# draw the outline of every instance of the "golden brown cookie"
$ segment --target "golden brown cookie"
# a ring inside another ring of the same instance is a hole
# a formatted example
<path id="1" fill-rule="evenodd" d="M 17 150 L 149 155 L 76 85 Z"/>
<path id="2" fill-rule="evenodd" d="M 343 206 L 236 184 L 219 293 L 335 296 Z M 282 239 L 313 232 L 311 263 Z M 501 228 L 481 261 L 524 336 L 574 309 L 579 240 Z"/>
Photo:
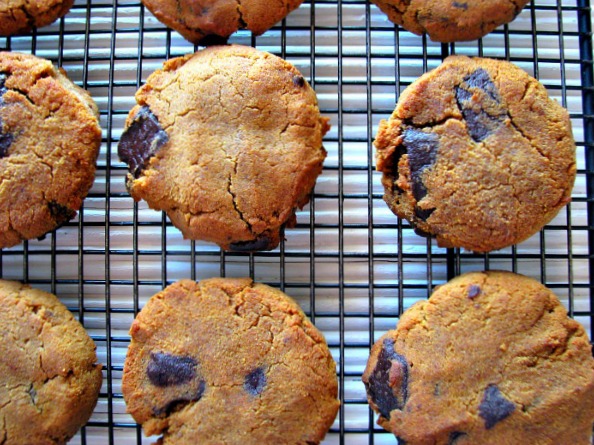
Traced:
<path id="1" fill-rule="evenodd" d="M 47 60 L 29 55 L 0 51 L 0 247 L 12 246 L 24 240 L 40 237 L 75 217 L 94 180 L 96 162 L 101 141 L 101 130 L 98 123 L 98 109 L 88 93 L 74 84 Z"/>
<path id="2" fill-rule="evenodd" d="M 274 55 L 244 46 L 232 45 L 212 47 L 188 56 L 171 60 L 148 78 L 147 82 L 136 94 L 137 106 L 132 109 L 118 147 L 119 157 L 131 167 L 126 183 L 134 200 L 144 199 L 152 209 L 166 211 L 174 225 L 180 229 L 186 238 L 215 242 L 225 249 L 237 251 L 272 250 L 278 245 L 285 227 L 295 225 L 295 210 L 307 203 L 326 154 L 322 144 L 322 137 L 328 129 L 327 119 L 320 116 L 315 93 L 299 72 L 289 63 Z"/>
<path id="3" fill-rule="evenodd" d="M 371 407 L 380 414 L 378 423 L 408 445 L 534 444 L 545 445 L 566 444 L 589 445 L 594 421 L 594 359 L 587 334 L 579 323 L 567 317 L 567 312 L 553 293 L 535 280 L 508 272 L 467 273 L 437 288 L 428 300 L 417 303 L 403 314 L 395 330 L 388 332 L 374 344 L 363 378 Z"/>
<path id="4" fill-rule="evenodd" d="M 422 234 L 434 235 L 441 247 L 461 247 L 478 252 L 485 252 L 516 244 L 535 234 L 569 202 L 576 173 L 575 145 L 567 111 L 549 97 L 541 84 L 518 67 L 508 62 L 488 59 L 450 56 L 438 68 L 422 76 L 403 92 L 390 119 L 381 123 L 375 140 L 377 169 L 383 173 L 384 199 L 395 214 L 406 219 Z"/>
<path id="5" fill-rule="evenodd" d="M 171 285 L 150 299 L 133 323 L 130 332 L 132 339 L 125 362 L 122 389 L 128 411 L 143 428 L 146 436 L 163 434 L 158 443 L 165 445 L 206 444 L 234 444 L 251 445 L 274 444 L 317 444 L 322 440 L 335 418 L 338 409 L 336 367 L 322 334 L 313 326 L 293 300 L 280 291 L 247 279 L 216 279 L 198 282 L 183 280 Z"/>
<path id="6" fill-rule="evenodd" d="M 26 444 L 45 445 L 65 444 L 89 419 L 96 404 L 102 380 L 101 364 L 97 364 L 94 344 L 81 325 L 54 295 L 11 281 L 0 280 L 0 330 L 1 334 L 0 349 L 0 442 L 7 445 L 22 445 Z"/>
<path id="7" fill-rule="evenodd" d="M 177 31 L 185 38 L 193 43 L 205 45 L 212 43 L 225 43 L 230 35 L 240 29 L 247 29 L 257 36 L 263 33 L 280 21 L 301 4 L 303 0 L 176 0 L 142 0 L 143 4 L 154 14 L 156 18 L 169 27 Z"/>
<path id="8" fill-rule="evenodd" d="M 30 32 L 34 27 L 39 28 L 50 24 L 67 13 L 73 5 L 74 0 L 0 0 L 0 36 L 8 36 Z"/>
<path id="9" fill-rule="evenodd" d="M 518 15 L 529 0 L 380 0 L 372 0 L 388 17 L 391 21 L 416 34 L 420 35 L 426 32 L 432 40 L 439 42 L 446 42 L 467 41 L 481 38 L 499 26 L 510 22 Z"/>

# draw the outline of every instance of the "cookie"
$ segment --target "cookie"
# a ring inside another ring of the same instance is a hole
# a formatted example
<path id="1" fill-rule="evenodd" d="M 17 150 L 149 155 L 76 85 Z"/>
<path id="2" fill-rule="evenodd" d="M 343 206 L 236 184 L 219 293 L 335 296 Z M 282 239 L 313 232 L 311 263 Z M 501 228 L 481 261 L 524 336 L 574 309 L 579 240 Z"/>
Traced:
<path id="1" fill-rule="evenodd" d="M 403 92 L 390 119 L 381 121 L 375 141 L 377 170 L 383 172 L 384 200 L 395 214 L 408 220 L 420 234 L 434 235 L 441 247 L 461 247 L 478 252 L 486 252 L 519 243 L 536 233 L 569 202 L 576 173 L 575 147 L 568 112 L 548 96 L 544 87 L 535 79 L 510 62 L 451 55 L 436 69 L 422 76 Z"/>
<path id="2" fill-rule="evenodd" d="M 38 238 L 74 218 L 94 180 L 95 166 L 101 141 L 101 130 L 98 123 L 98 109 L 87 92 L 74 84 L 48 61 L 34 56 L 0 51 L 0 247 L 12 246 L 26 239 Z"/>
<path id="3" fill-rule="evenodd" d="M 404 313 L 395 330 L 388 332 L 374 344 L 363 377 L 371 407 L 379 414 L 378 423 L 408 445 L 425 444 L 445 445 L 486 444 L 564 444 L 589 445 L 594 421 L 594 361 L 588 337 L 583 327 L 577 322 L 567 317 L 567 312 L 553 293 L 535 280 L 508 272 L 476 272 L 463 275 L 437 288 L 428 300 L 417 303 Z"/>
<path id="4" fill-rule="evenodd" d="M 128 411 L 143 428 L 146 435 L 162 435 L 158 443 L 163 445 L 186 444 L 317 444 L 322 440 L 335 418 L 338 408 L 336 367 L 322 334 L 313 326 L 293 300 L 279 290 L 244 279 L 215 278 L 196 282 L 185 279 L 169 286 L 151 298 L 133 322 L 130 332 L 132 339 L 125 361 L 122 388 Z"/>
<path id="5" fill-rule="evenodd" d="M 392 22 L 400 25 L 407 30 L 418 35 L 425 33 L 434 41 L 441 42 L 451 42 L 475 40 L 486 35 L 501 25 L 508 23 L 515 19 L 530 0 L 472 0 L 468 1 L 440 0 L 372 0 L 388 17 Z"/>
<path id="6" fill-rule="evenodd" d="M 315 93 L 299 72 L 289 63 L 271 54 L 248 47 L 232 45 L 212 47 L 182 58 L 172 59 L 148 78 L 147 82 L 136 94 L 137 106 L 131 110 L 117 150 L 121 160 L 129 165 L 128 190 L 135 200 L 144 199 L 152 209 L 165 211 L 186 238 L 215 242 L 225 250 L 242 251 L 271 250 L 279 244 L 284 228 L 294 226 L 296 210 L 307 203 L 326 154 L 321 139 L 328 129 L 327 119 L 320 116 Z"/>
<path id="7" fill-rule="evenodd" d="M 102 380 L 101 364 L 97 364 L 94 344 L 84 329 L 63 304 L 53 295 L 13 281 L 0 280 L 0 329 L 2 340 L 0 344 L 0 441 L 7 445 L 25 444 L 48 445 L 65 444 L 90 417 L 96 404 Z"/>
<path id="8" fill-rule="evenodd" d="M 0 36 L 8 36 L 30 32 L 34 28 L 39 28 L 50 24 L 62 17 L 69 11 L 75 0 L 4 0 L 0 2 Z"/>
<path id="9" fill-rule="evenodd" d="M 222 0 L 142 0 L 143 4 L 150 10 L 157 19 L 167 26 L 179 32 L 184 38 L 193 43 L 202 45 L 226 43 L 229 36 L 240 29 L 248 29 L 256 36 L 260 35 L 287 16 L 292 11 L 299 7 L 303 0 L 250 0 L 246 1 Z"/>

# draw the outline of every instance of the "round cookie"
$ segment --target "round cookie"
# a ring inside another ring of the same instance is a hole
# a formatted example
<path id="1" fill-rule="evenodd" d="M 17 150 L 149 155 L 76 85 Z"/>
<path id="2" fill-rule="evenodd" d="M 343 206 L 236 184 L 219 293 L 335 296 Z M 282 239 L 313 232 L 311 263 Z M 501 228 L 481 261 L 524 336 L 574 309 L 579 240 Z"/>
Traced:
<path id="1" fill-rule="evenodd" d="M 474 40 L 482 37 L 489 33 L 499 26 L 511 22 L 522 10 L 529 0 L 471 0 L 467 1 L 437 0 L 372 0 L 388 17 L 393 22 L 418 36 L 426 32 L 433 41 L 442 42 L 450 42 Z"/>
<path id="2" fill-rule="evenodd" d="M 229 36 L 240 29 L 248 29 L 256 36 L 260 35 L 287 16 L 290 12 L 299 7 L 303 0 L 244 0 L 240 2 L 235 0 L 142 0 L 143 4 L 154 14 L 156 18 L 167 26 L 177 31 L 189 41 L 196 44 L 207 45 L 213 43 L 225 43 Z"/>
<path id="3" fill-rule="evenodd" d="M 0 36 L 8 36 L 30 32 L 34 28 L 39 28 L 51 24 L 57 19 L 62 17 L 69 11 L 75 0 L 4 0 L 0 2 Z"/>
<path id="4" fill-rule="evenodd" d="M 38 238 L 73 218 L 94 181 L 95 165 L 101 141 L 101 130 L 98 124 L 98 109 L 87 92 L 74 84 L 47 60 L 29 55 L 0 51 L 0 247 L 10 247 L 26 239 Z"/>
<path id="5" fill-rule="evenodd" d="M 53 295 L 16 282 L 0 280 L 0 329 L 2 340 L 0 344 L 0 416 L 1 422 L 0 439 L 5 445 L 16 444 L 55 445 L 64 444 L 88 421 L 96 404 L 102 380 L 101 364 L 97 364 L 94 344 L 84 329 L 63 304 Z"/>
<path id="6" fill-rule="evenodd" d="M 128 411 L 143 428 L 146 436 L 162 434 L 159 444 L 222 443 L 252 445 L 281 443 L 306 445 L 320 443 L 333 422 L 338 411 L 336 367 L 322 334 L 313 326 L 293 300 L 279 290 L 244 279 L 215 278 L 198 282 L 183 280 L 173 284 L 151 298 L 133 322 L 130 332 L 132 339 L 125 361 L 122 388 Z"/>
<path id="7" fill-rule="evenodd" d="M 589 444 L 594 420 L 594 361 L 588 337 L 583 327 L 577 322 L 567 317 L 567 312 L 553 293 L 535 280 L 508 272 L 467 273 L 437 288 L 428 300 L 417 303 L 404 313 L 395 330 L 388 332 L 374 344 L 363 377 L 370 404 L 380 415 L 378 423 L 408 445 L 429 444 L 441 445 L 500 444 Z"/>
<path id="8" fill-rule="evenodd" d="M 422 76 L 403 92 L 390 119 L 381 121 L 375 141 L 377 169 L 383 173 L 384 199 L 395 214 L 408 220 L 418 232 L 436 236 L 438 244 L 443 247 L 461 247 L 478 252 L 486 252 L 519 243 L 536 233 L 569 202 L 576 173 L 575 147 L 568 112 L 548 96 L 545 88 L 535 79 L 510 62 L 451 55 L 436 69 Z"/>
<path id="9" fill-rule="evenodd" d="M 153 73 L 136 95 L 138 105 L 131 110 L 118 149 L 119 157 L 131 167 L 126 184 L 134 200 L 144 199 L 152 209 L 166 211 L 174 225 L 180 229 L 186 238 L 215 242 L 224 249 L 238 251 L 272 250 L 279 244 L 285 226 L 295 225 L 295 209 L 306 205 L 327 153 L 322 146 L 322 138 L 328 129 L 327 119 L 320 116 L 315 93 L 301 75 L 291 64 L 271 54 L 248 47 L 232 45 L 212 47 L 182 58 L 173 59 L 165 63 L 164 68 Z"/>

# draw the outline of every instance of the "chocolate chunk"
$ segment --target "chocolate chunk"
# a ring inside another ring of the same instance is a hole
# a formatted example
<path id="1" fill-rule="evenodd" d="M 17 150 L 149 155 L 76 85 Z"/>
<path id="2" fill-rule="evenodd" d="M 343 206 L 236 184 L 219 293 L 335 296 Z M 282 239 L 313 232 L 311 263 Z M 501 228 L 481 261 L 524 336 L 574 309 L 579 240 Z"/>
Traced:
<path id="1" fill-rule="evenodd" d="M 382 416 L 389 420 L 391 411 L 395 409 L 403 409 L 408 397 L 408 364 L 405 357 L 395 352 L 394 347 L 394 340 L 387 338 L 383 342 L 383 347 L 378 357 L 375 368 L 369 378 L 369 382 L 365 384 L 368 395 L 378 408 Z"/>
<path id="2" fill-rule="evenodd" d="M 448 438 L 448 445 L 455 445 L 460 438 L 467 436 L 467 433 L 456 431 L 455 431 L 451 433 L 450 434 Z"/>
<path id="3" fill-rule="evenodd" d="M 187 404 L 191 402 L 195 402 L 200 400 L 205 390 L 206 384 L 204 380 L 200 380 L 197 390 L 192 394 L 186 394 L 173 400 L 165 405 L 164 407 L 152 409 L 156 416 L 160 416 L 164 415 L 165 417 L 169 416 L 172 412 L 177 411 Z"/>
<path id="4" fill-rule="evenodd" d="M 256 368 L 256 369 L 246 376 L 244 383 L 244 389 L 250 394 L 254 396 L 261 394 L 266 385 L 267 381 L 266 375 L 263 368 Z"/>
<path id="5" fill-rule="evenodd" d="M 439 136 L 433 133 L 428 133 L 418 129 L 409 128 L 404 131 L 403 138 L 403 144 L 407 150 L 408 156 L 408 161 L 411 174 L 412 184 L 412 192 L 415 199 L 419 201 L 427 195 L 427 190 L 422 181 L 422 174 L 435 163 L 439 146 Z"/>
<path id="6" fill-rule="evenodd" d="M 415 214 L 420 220 L 425 221 L 429 218 L 434 211 L 436 209 L 421 209 L 420 207 L 416 206 L 414 210 Z"/>
<path id="7" fill-rule="evenodd" d="M 61 225 L 69 221 L 76 216 L 76 211 L 73 210 L 55 201 L 49 201 L 47 204 L 50 213 L 56 224 Z"/>
<path id="8" fill-rule="evenodd" d="M 467 293 L 468 297 L 472 299 L 476 297 L 481 293 L 481 289 L 480 286 L 472 284 L 473 285 L 469 285 L 467 289 Z"/>
<path id="9" fill-rule="evenodd" d="M 230 243 L 229 250 L 237 252 L 249 252 L 266 250 L 270 250 L 270 239 L 266 236 L 261 236 L 253 240 L 247 241 L 241 241 Z"/>
<path id="10" fill-rule="evenodd" d="M 487 138 L 490 134 L 503 124 L 508 112 L 501 107 L 501 98 L 496 86 L 491 79 L 488 73 L 483 69 L 479 69 L 464 78 L 464 82 L 459 86 L 455 88 L 456 98 L 459 107 L 462 113 L 470 135 L 475 142 L 480 142 Z M 482 92 L 485 93 L 477 100 L 472 100 L 474 94 Z"/>
<path id="11" fill-rule="evenodd" d="M 7 91 L 7 87 L 6 89 L 5 84 L 7 77 L 6 73 L 0 73 L 0 96 L 3 96 Z"/>
<path id="12" fill-rule="evenodd" d="M 305 79 L 301 76 L 297 75 L 293 77 L 293 84 L 297 87 L 303 87 L 305 84 Z"/>
<path id="13" fill-rule="evenodd" d="M 13 142 L 14 138 L 12 134 L 8 133 L 3 133 L 3 124 L 1 116 L 0 119 L 0 159 L 9 155 L 9 149 Z"/>
<path id="14" fill-rule="evenodd" d="M 129 170 L 135 178 L 138 178 L 142 170 L 146 165 L 148 161 L 169 139 L 167 134 L 162 128 L 154 114 L 150 111 L 149 107 L 143 106 L 134 117 L 132 124 L 125 130 L 118 145 L 118 154 L 121 160 L 129 165 Z"/>
<path id="15" fill-rule="evenodd" d="M 407 442 L 406 441 L 402 439 L 397 436 L 396 437 L 397 445 L 407 445 Z"/>
<path id="16" fill-rule="evenodd" d="M 149 363 L 147 367 L 147 376 L 152 384 L 159 387 L 164 387 L 180 385 L 189 382 L 195 378 L 197 362 L 194 358 L 187 356 L 180 356 L 164 353 L 151 353 Z"/>
<path id="17" fill-rule="evenodd" d="M 498 423 L 508 417 L 515 409 L 515 405 L 511 402 L 504 398 L 496 384 L 490 384 L 486 389 L 482 400 L 479 406 L 479 416 L 485 420 L 485 425 L 486 429 L 490 429 Z"/>
<path id="18" fill-rule="evenodd" d="M 468 9 L 468 3 L 466 2 L 460 2 L 454 1 L 453 3 L 452 1 L 452 6 L 455 8 L 466 10 Z"/>

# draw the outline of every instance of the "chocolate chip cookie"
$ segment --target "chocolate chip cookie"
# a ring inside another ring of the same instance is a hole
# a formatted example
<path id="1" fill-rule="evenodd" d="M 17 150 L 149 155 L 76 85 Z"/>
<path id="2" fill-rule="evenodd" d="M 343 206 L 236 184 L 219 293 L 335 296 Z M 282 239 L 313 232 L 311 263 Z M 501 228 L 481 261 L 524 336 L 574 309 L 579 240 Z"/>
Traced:
<path id="1" fill-rule="evenodd" d="M 379 415 L 378 423 L 408 445 L 425 444 L 447 445 L 482 444 L 566 444 L 589 445 L 594 421 L 594 361 L 588 337 L 583 327 L 577 322 L 567 317 L 567 312 L 553 293 L 535 280 L 508 272 L 467 273 L 437 288 L 428 300 L 417 303 L 403 314 L 395 330 L 388 332 L 374 344 L 363 377 L 370 405 Z"/>
<path id="2" fill-rule="evenodd" d="M 299 72 L 292 65 L 277 56 L 248 47 L 233 45 L 212 47 L 188 56 L 171 60 L 148 78 L 147 82 L 136 94 L 137 106 L 131 110 L 118 149 L 119 156 L 130 168 L 126 185 L 134 200 L 144 199 L 152 209 L 166 211 L 174 225 L 180 229 L 186 238 L 215 242 L 224 249 L 238 251 L 272 250 L 277 246 L 285 228 L 295 225 L 295 210 L 307 203 L 326 155 L 321 139 L 328 129 L 327 119 L 320 116 L 315 93 Z"/>
<path id="3" fill-rule="evenodd" d="M 54 68 L 50 61 L 29 55 L 0 51 L 0 247 L 14 246 L 23 240 L 40 237 L 73 218 L 94 181 L 95 167 L 101 141 L 101 130 L 98 123 L 98 109 L 88 93 L 71 82 L 64 73 Z"/>
<path id="4" fill-rule="evenodd" d="M 478 252 L 486 252 L 519 243 L 536 233 L 569 202 L 576 173 L 575 147 L 568 112 L 548 96 L 544 86 L 512 63 L 488 59 L 450 56 L 438 68 L 422 76 L 403 92 L 390 119 L 381 123 L 375 140 L 377 169 L 383 173 L 384 199 L 395 214 L 410 221 L 420 234 L 434 235 L 441 247 L 461 247 Z"/>
<path id="5" fill-rule="evenodd" d="M 372 0 L 388 17 L 391 21 L 401 26 L 412 33 L 419 35 L 427 33 L 432 40 L 439 42 L 446 42 L 467 41 L 481 38 L 499 26 L 511 22 L 520 13 L 529 0 L 471 0 L 465 1 L 441 0 Z"/>
<path id="6" fill-rule="evenodd" d="M 240 29 L 248 29 L 256 36 L 260 35 L 287 16 L 290 12 L 299 7 L 303 0 L 213 0 L 142 0 L 143 4 L 154 14 L 157 19 L 169 27 L 177 31 L 190 42 L 203 45 L 226 43 L 229 36 Z"/>
<path id="7" fill-rule="evenodd" d="M 39 28 L 50 24 L 59 18 L 63 17 L 72 7 L 74 0 L 2 0 L 0 3 L 0 36 L 8 36 L 30 32 L 34 28 Z"/>
<path id="8" fill-rule="evenodd" d="M 5 444 L 45 444 L 50 445 L 65 444 L 90 417 L 96 404 L 102 380 L 101 365 L 97 364 L 94 344 L 81 325 L 54 295 L 12 281 L 0 280 L 0 334 L 2 338 L 0 342 L 0 440 Z"/>
<path id="9" fill-rule="evenodd" d="M 143 428 L 146 435 L 163 435 L 158 443 L 165 445 L 215 443 L 255 445 L 268 444 L 317 444 L 323 439 L 338 411 L 336 367 L 322 334 L 315 328 L 292 299 L 276 289 L 244 279 L 223 279 L 217 278 L 198 282 L 183 280 L 173 284 L 151 298 L 133 322 L 130 332 L 132 339 L 125 361 L 122 388 L 128 411 Z"/>

